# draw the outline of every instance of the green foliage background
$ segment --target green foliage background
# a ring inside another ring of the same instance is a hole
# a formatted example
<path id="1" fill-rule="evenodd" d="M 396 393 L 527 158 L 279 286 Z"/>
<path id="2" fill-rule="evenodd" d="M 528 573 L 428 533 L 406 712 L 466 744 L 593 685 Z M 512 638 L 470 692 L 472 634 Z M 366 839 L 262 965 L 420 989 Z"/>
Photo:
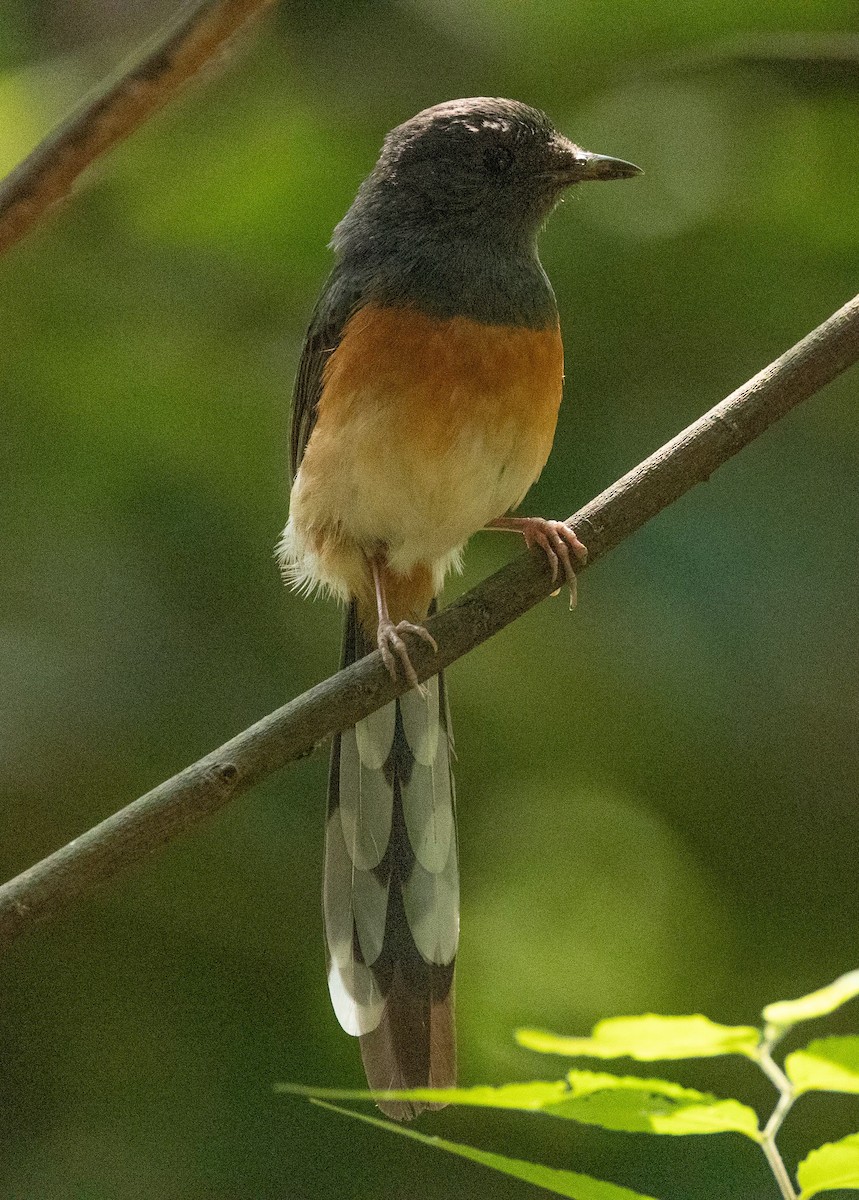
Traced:
<path id="1" fill-rule="evenodd" d="M 53 222 L 0 263 L 0 731 L 3 875 L 13 874 L 328 673 L 338 659 L 339 623 L 334 609 L 284 592 L 271 553 L 286 514 L 288 395 L 307 316 L 329 262 L 326 241 L 391 124 L 451 95 L 508 94 L 542 106 L 583 146 L 638 161 L 648 174 L 637 183 L 582 189 L 553 217 L 542 246 L 566 329 L 569 389 L 553 457 L 527 507 L 564 516 L 775 356 L 859 289 L 858 61 L 835 63 L 821 47 L 856 19 L 853 2 L 469 0 L 286 2 L 221 70 L 119 150 Z M 597 1018 L 631 1011 L 706 1012 L 721 1021 L 747 1023 L 772 996 L 800 994 L 856 965 L 857 767 L 857 373 L 810 403 L 585 577 L 576 614 L 551 601 L 451 671 L 464 887 L 458 999 L 464 1084 L 545 1076 L 545 1062 L 510 1041 L 517 1024 L 584 1033 Z M 325 757 L 321 752 L 239 801 L 207 829 L 20 946 L 4 965 L 0 1027 L 0 1183 L 15 1200 L 346 1200 L 538 1196 L 538 1192 L 271 1092 L 274 1080 L 360 1085 L 357 1047 L 337 1029 L 325 988 L 319 896 Z M 2 0 L 0 21 L 0 168 L 8 168 L 85 90 L 118 65 L 173 5 L 77 0 Z M 462 1110 L 424 1119 L 425 1131 L 615 1180 L 670 1200 L 771 1197 L 774 1188 L 754 1148 L 723 1139 L 656 1141 Z M 781 1139 L 788 1161 L 857 1127 L 858 1105 L 809 1098 Z M 767 1106 L 768 1088 L 738 1061 L 683 1064 L 680 1080 Z M 474 539 L 461 588 L 493 569 L 518 547 L 496 536 Z"/>

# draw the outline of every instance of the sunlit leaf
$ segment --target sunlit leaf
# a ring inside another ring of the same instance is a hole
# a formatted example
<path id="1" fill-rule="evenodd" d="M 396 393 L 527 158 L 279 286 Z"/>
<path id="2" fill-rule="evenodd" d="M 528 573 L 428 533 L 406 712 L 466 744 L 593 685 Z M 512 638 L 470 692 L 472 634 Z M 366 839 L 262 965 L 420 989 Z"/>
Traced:
<path id="1" fill-rule="evenodd" d="M 313 1102 L 324 1108 L 459 1156 L 542 1188 L 554 1194 L 574 1200 L 653 1200 L 648 1197 L 625 1188 L 574 1172 L 540 1165 L 481 1150 L 434 1136 L 423 1134 L 412 1128 L 329 1104 L 317 1099 Z"/>
<path id="2" fill-rule="evenodd" d="M 559 1080 L 497 1086 L 480 1086 L 465 1088 L 434 1089 L 424 1088 L 405 1091 L 377 1092 L 366 1090 L 332 1089 L 278 1083 L 275 1090 L 279 1092 L 302 1095 L 315 1099 L 338 1100 L 413 1099 L 457 1105 L 526 1111 L 538 1111 L 546 1109 L 570 1094 L 570 1087 L 564 1080 Z"/>
<path id="3" fill-rule="evenodd" d="M 763 1016 L 767 1023 L 780 1029 L 785 1029 L 799 1022 L 825 1016 L 859 994 L 859 968 L 842 976 L 826 987 L 794 1000 L 773 1002 L 763 1009 Z"/>
<path id="4" fill-rule="evenodd" d="M 850 1093 L 859 1093 L 859 1037 L 829 1037 L 813 1041 L 806 1047 L 788 1055 L 785 1061 L 785 1071 L 792 1082 L 797 1093 L 816 1090 Z"/>
<path id="5" fill-rule="evenodd" d="M 758 1119 L 754 1110 L 733 1099 L 722 1099 L 664 1080 L 612 1075 L 587 1071 L 571 1071 L 568 1076 L 570 1096 L 545 1108 L 552 1114 L 618 1131 L 679 1135 L 737 1132 L 756 1140 L 760 1137 Z"/>
<path id="6" fill-rule="evenodd" d="M 807 1200 L 821 1192 L 842 1189 L 859 1189 L 859 1132 L 835 1142 L 826 1144 L 810 1152 L 798 1166 L 797 1177 L 802 1190 L 799 1200 Z"/>
<path id="7" fill-rule="evenodd" d="M 718 1025 L 702 1015 L 666 1016 L 647 1014 L 640 1016 L 611 1018 L 598 1022 L 589 1038 L 565 1037 L 537 1030 L 523 1029 L 516 1032 L 518 1044 L 537 1051 L 573 1057 L 580 1056 L 604 1058 L 628 1057 L 643 1061 L 668 1060 L 734 1054 L 754 1055 L 760 1040 L 760 1031 L 754 1027 Z"/>
<path id="8" fill-rule="evenodd" d="M 584 1071 L 571 1071 L 567 1080 L 466 1088 L 430 1089 L 379 1092 L 312 1088 L 281 1084 L 276 1090 L 326 1100 L 410 1099 L 464 1106 L 530 1111 L 619 1131 L 676 1135 L 739 1132 L 757 1141 L 759 1120 L 753 1110 L 735 1100 L 722 1100 L 666 1080 L 644 1079 Z"/>

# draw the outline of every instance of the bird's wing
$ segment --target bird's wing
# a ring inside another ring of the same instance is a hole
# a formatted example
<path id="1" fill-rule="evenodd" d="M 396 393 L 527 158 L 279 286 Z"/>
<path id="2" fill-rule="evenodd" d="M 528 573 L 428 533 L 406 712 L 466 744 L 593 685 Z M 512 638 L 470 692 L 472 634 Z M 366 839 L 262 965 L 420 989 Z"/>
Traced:
<path id="1" fill-rule="evenodd" d="M 325 284 L 315 307 L 305 339 L 294 386 L 291 425 L 291 472 L 294 479 L 315 424 L 319 401 L 323 388 L 325 364 L 338 345 L 349 317 L 362 305 L 362 293 L 360 287 L 343 279 L 335 269 Z"/>

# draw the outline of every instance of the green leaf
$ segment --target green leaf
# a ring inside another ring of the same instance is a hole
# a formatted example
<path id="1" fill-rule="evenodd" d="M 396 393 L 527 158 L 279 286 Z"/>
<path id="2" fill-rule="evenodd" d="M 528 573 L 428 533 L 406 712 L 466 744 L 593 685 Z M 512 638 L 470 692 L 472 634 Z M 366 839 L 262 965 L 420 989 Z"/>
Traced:
<path id="1" fill-rule="evenodd" d="M 760 1134 L 757 1114 L 750 1108 L 733 1099 L 724 1100 L 666 1080 L 623 1077 L 587 1071 L 571 1071 L 568 1076 L 571 1096 L 546 1108 L 551 1114 L 618 1131 L 639 1132 L 668 1135 L 710 1134 L 724 1132 L 738 1132 L 758 1142 Z"/>
<path id="2" fill-rule="evenodd" d="M 806 1047 L 788 1055 L 785 1061 L 785 1071 L 795 1088 L 797 1094 L 814 1090 L 859 1094 L 859 1037 L 854 1036 L 838 1037 L 833 1036 L 813 1041 Z"/>
<path id="3" fill-rule="evenodd" d="M 799 1022 L 828 1015 L 842 1005 L 859 994 L 859 970 L 855 970 L 840 977 L 827 986 L 795 1000 L 774 1002 L 763 1008 L 763 1015 L 766 1022 L 782 1031 Z"/>
<path id="4" fill-rule="evenodd" d="M 826 1144 L 810 1152 L 798 1166 L 797 1177 L 802 1190 L 799 1200 L 807 1200 L 821 1192 L 842 1189 L 859 1189 L 859 1132 L 833 1143 Z"/>
<path id="5" fill-rule="evenodd" d="M 567 1080 L 479 1087 L 378 1092 L 311 1088 L 280 1084 L 276 1090 L 327 1100 L 407 1099 L 466 1106 L 543 1112 L 547 1115 L 620 1131 L 677 1135 L 738 1132 L 758 1141 L 758 1119 L 754 1111 L 734 1100 L 722 1100 L 669 1081 L 624 1077 L 586 1071 L 571 1071 Z"/>
<path id="6" fill-rule="evenodd" d="M 589 1038 L 563 1037 L 537 1030 L 523 1029 L 516 1032 L 518 1044 L 537 1051 L 573 1057 L 580 1056 L 604 1058 L 629 1057 L 641 1061 L 670 1060 L 731 1054 L 742 1054 L 754 1058 L 761 1036 L 760 1031 L 754 1027 L 718 1025 L 702 1015 L 678 1016 L 647 1015 L 612 1018 L 598 1022 Z"/>
<path id="7" fill-rule="evenodd" d="M 366 1090 L 327 1089 L 279 1083 L 274 1089 L 278 1092 L 301 1095 L 316 1099 L 341 1100 L 409 1099 L 458 1105 L 527 1111 L 540 1111 L 546 1109 L 569 1095 L 570 1089 L 565 1080 L 559 1080 L 497 1086 L 480 1086 L 465 1088 L 431 1089 L 425 1088 L 406 1091 L 377 1092 Z"/>
<path id="8" fill-rule="evenodd" d="M 574 1200 L 653 1200 L 651 1198 L 622 1187 L 573 1172 L 536 1164 L 481 1150 L 434 1136 L 423 1134 L 412 1128 L 329 1104 L 317 1099 L 312 1102 L 324 1108 L 459 1156 L 542 1188 L 554 1194 Z"/>

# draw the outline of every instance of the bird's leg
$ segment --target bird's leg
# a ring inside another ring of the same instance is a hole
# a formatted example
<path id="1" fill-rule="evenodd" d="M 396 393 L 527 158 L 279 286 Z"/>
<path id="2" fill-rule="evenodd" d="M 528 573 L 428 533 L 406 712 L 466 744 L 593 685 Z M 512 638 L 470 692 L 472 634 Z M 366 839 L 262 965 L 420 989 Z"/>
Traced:
<path id="1" fill-rule="evenodd" d="M 423 639 L 437 652 L 438 646 L 435 640 L 425 627 L 404 620 L 394 624 L 389 614 L 384 579 L 384 567 L 376 556 L 370 560 L 374 582 L 378 617 L 377 644 L 388 671 L 394 681 L 398 678 L 397 659 L 410 685 L 423 692 L 402 637 L 402 633 L 411 633 Z"/>
<path id="2" fill-rule="evenodd" d="M 577 596 L 577 580 L 570 554 L 570 550 L 580 564 L 587 561 L 587 549 L 569 525 L 562 521 L 537 517 L 516 517 L 506 516 L 490 521 L 486 528 L 522 533 L 527 547 L 540 546 L 544 551 L 551 567 L 553 583 L 557 580 L 560 566 L 562 566 L 570 593 L 570 607 L 575 607 Z"/>

